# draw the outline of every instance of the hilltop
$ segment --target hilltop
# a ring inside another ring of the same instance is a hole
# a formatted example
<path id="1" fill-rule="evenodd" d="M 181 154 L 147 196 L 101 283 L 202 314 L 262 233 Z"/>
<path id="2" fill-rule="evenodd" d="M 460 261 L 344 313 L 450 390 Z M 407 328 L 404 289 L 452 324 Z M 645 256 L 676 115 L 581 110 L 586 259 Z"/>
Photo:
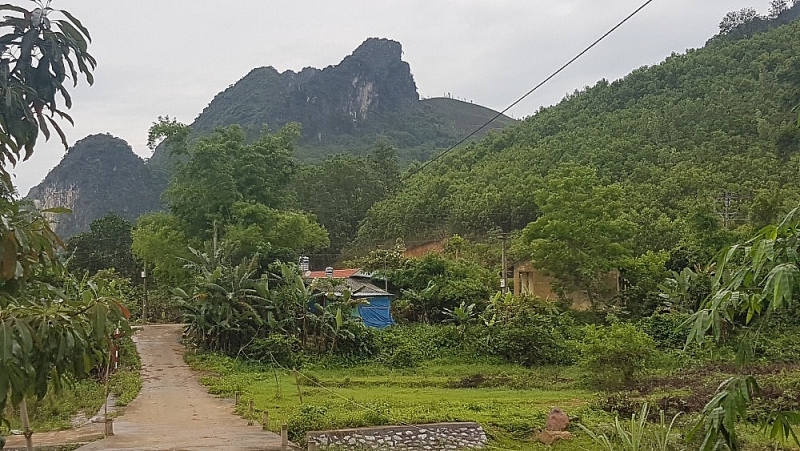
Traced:
<path id="1" fill-rule="evenodd" d="M 61 161 L 40 184 L 31 189 L 27 197 L 41 201 L 45 208 L 63 206 L 72 210 L 71 214 L 57 215 L 53 229 L 64 239 L 87 230 L 92 221 L 113 211 L 128 220 L 134 220 L 143 213 L 161 209 L 160 196 L 166 185 L 166 181 L 153 174 L 142 159 L 135 154 L 129 144 L 123 140 L 107 134 L 89 135 L 70 148 Z"/>
<path id="2" fill-rule="evenodd" d="M 799 3 L 776 20 L 760 19 L 758 30 L 747 22 L 747 30 L 736 28 L 709 41 L 704 48 L 671 55 L 660 65 L 640 68 L 614 83 L 605 80 L 569 96 L 557 105 L 542 109 L 522 123 L 448 154 L 408 180 L 396 195 L 374 206 L 359 230 L 359 240 L 366 248 L 377 243 L 394 243 L 399 236 L 410 242 L 445 238 L 455 233 L 480 238 L 495 230 L 518 231 L 542 215 L 539 201 L 546 198 L 548 187 L 566 185 L 575 174 L 589 174 L 594 187 L 615 186 L 622 190 L 620 201 L 636 226 L 628 244 L 639 251 L 684 248 L 712 249 L 717 243 L 688 243 L 689 237 L 713 237 L 717 231 L 756 227 L 777 219 L 800 200 L 800 184 L 796 176 L 800 167 L 800 138 L 795 107 L 800 101 L 800 58 L 797 51 L 800 29 L 797 22 L 785 23 L 800 10 Z"/>
<path id="3" fill-rule="evenodd" d="M 281 72 L 272 67 L 257 68 L 216 96 L 191 125 L 195 134 L 205 134 L 217 127 L 239 123 L 254 139 L 265 125 L 275 130 L 290 122 L 302 124 L 302 135 L 295 154 L 300 161 L 318 161 L 329 155 L 340 153 L 365 154 L 376 141 L 383 140 L 394 146 L 403 162 L 424 161 L 439 149 L 448 147 L 476 128 L 495 116 L 497 112 L 481 106 L 449 98 L 420 99 L 415 81 L 408 63 L 402 60 L 402 45 L 389 39 L 369 38 L 339 63 L 322 69 L 308 67 L 298 72 L 289 70 Z M 151 160 L 151 164 L 169 166 L 166 152 L 159 147 Z M 514 122 L 510 117 L 502 116 L 486 130 L 502 128 Z"/>

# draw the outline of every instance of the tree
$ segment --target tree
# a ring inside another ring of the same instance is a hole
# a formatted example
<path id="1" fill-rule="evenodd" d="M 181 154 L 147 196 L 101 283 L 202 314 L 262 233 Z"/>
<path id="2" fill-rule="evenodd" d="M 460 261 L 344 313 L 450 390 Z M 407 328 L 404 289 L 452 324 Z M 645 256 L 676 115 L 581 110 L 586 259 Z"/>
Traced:
<path id="1" fill-rule="evenodd" d="M 5 29 L 0 40 L 0 88 L 3 92 L 0 107 L 0 174 L 7 187 L 12 186 L 6 165 L 14 165 L 29 158 L 32 154 L 40 132 L 49 140 L 51 126 L 58 133 L 66 150 L 68 146 L 65 135 L 56 119 L 58 117 L 72 123 L 72 118 L 60 109 L 57 95 L 62 98 L 67 109 L 72 107 L 72 99 L 64 83 L 69 77 L 77 87 L 79 73 L 83 74 L 89 84 L 93 83 L 92 71 L 97 63 L 87 50 L 91 38 L 87 29 L 67 11 L 50 8 L 51 0 L 35 0 L 37 8 L 29 11 L 24 8 L 6 4 L 0 6 L 0 11 L 16 14 L 4 16 L 0 24 L 0 29 Z M 61 18 L 51 18 L 56 12 Z"/>
<path id="2" fill-rule="evenodd" d="M 300 208 L 313 213 L 329 232 L 331 243 L 329 250 L 330 258 L 318 258 L 317 264 L 328 265 L 354 239 L 359 225 L 373 205 L 391 195 L 400 186 L 399 167 L 395 150 L 385 142 L 377 142 L 370 156 L 338 155 L 330 157 L 320 164 L 300 167 L 293 181 L 297 195 Z"/>
<path id="3" fill-rule="evenodd" d="M 627 216 L 623 200 L 623 189 L 618 185 L 603 185 L 597 177 L 596 171 L 582 166 L 564 165 L 549 175 L 544 188 L 534 195 L 543 215 L 523 230 L 521 239 L 535 265 L 549 272 L 570 291 L 585 290 L 590 299 L 594 299 L 599 291 L 599 283 L 603 275 L 620 267 L 623 258 L 631 253 L 626 243 L 632 234 L 633 226 Z"/>
<path id="4" fill-rule="evenodd" d="M 775 19 L 779 17 L 782 13 L 789 9 L 789 4 L 788 0 L 771 0 L 768 15 L 769 19 Z"/>
<path id="5" fill-rule="evenodd" d="M 773 315 L 779 314 L 797 306 L 800 285 L 800 206 L 791 211 L 780 224 L 767 226 L 746 242 L 722 249 L 716 259 L 712 293 L 686 322 L 690 329 L 688 342 L 702 343 L 708 334 L 718 341 L 723 339 L 723 330 L 739 331 L 741 337 L 736 362 L 742 366 L 752 361 L 758 337 Z M 718 444 L 724 444 L 734 451 L 741 449 L 735 424 L 748 416 L 748 407 L 759 390 L 755 376 L 741 375 L 728 379 L 704 409 L 702 418 L 695 428 L 703 434 L 702 451 L 717 449 Z M 771 412 L 768 416 L 760 418 L 767 426 L 765 430 L 773 440 L 787 441 L 790 437 L 800 444 L 791 427 L 798 416 L 791 412 Z"/>
<path id="6" fill-rule="evenodd" d="M 738 11 L 728 12 L 719 25 L 720 34 L 725 34 L 729 33 L 740 26 L 753 22 L 760 18 L 760 16 L 754 8 L 744 8 Z"/>
<path id="7" fill-rule="evenodd" d="M 299 128 L 295 125 L 288 125 L 275 134 L 265 132 L 254 142 L 248 143 L 242 127 L 236 126 L 215 130 L 210 136 L 201 138 L 189 148 L 189 160 L 178 169 L 165 194 L 170 211 L 181 221 L 188 236 L 207 240 L 213 235 L 215 222 L 220 227 L 230 223 L 232 216 L 231 207 L 237 202 L 256 202 L 275 209 L 286 209 L 294 204 L 294 195 L 289 184 L 295 166 L 292 158 L 293 142 L 299 134 Z"/>
<path id="8" fill-rule="evenodd" d="M 132 252 L 140 259 L 145 262 L 148 270 L 152 270 L 152 277 L 160 285 L 167 287 L 186 287 L 191 281 L 190 273 L 184 268 L 186 260 L 192 257 L 189 251 L 189 242 L 179 220 L 172 214 L 161 212 L 148 214 L 139 218 L 132 232 Z"/>
<path id="9" fill-rule="evenodd" d="M 259 203 L 236 202 L 231 208 L 231 223 L 225 227 L 224 237 L 227 242 L 236 246 L 235 256 L 244 256 L 258 254 L 265 256 L 270 260 L 276 258 L 289 259 L 300 253 L 310 252 L 328 246 L 330 242 L 326 230 L 316 222 L 312 216 L 301 213 L 273 209 Z"/>
<path id="10" fill-rule="evenodd" d="M 93 221 L 90 226 L 90 231 L 72 237 L 67 243 L 67 250 L 71 254 L 70 263 L 70 269 L 79 273 L 86 272 L 93 274 L 100 270 L 107 269 L 115 269 L 117 273 L 134 281 L 138 278 L 140 267 L 136 261 L 131 250 L 132 242 L 132 224 L 115 213 L 111 213 L 102 218 Z"/>
<path id="11" fill-rule="evenodd" d="M 0 28 L 6 29 L 0 39 L 0 177 L 0 315 L 0 423 L 4 421 L 5 408 L 8 402 L 15 408 L 24 404 L 27 396 L 43 397 L 50 388 L 58 392 L 65 381 L 86 376 L 98 365 L 107 361 L 111 332 L 117 328 L 127 329 L 127 313 L 118 301 L 99 296 L 90 280 L 77 281 L 67 274 L 58 255 L 64 244 L 52 230 L 43 213 L 64 213 L 59 209 L 40 211 L 31 203 L 12 199 L 13 189 L 7 167 L 31 157 L 40 132 L 49 139 L 51 125 L 66 145 L 66 139 L 55 116 L 72 122 L 72 118 L 58 108 L 57 95 L 69 109 L 73 103 L 64 82 L 71 77 L 75 85 L 81 72 L 91 85 L 95 61 L 87 52 L 88 32 L 79 21 L 66 11 L 57 11 L 49 7 L 51 1 L 36 0 L 37 8 L 31 11 L 12 5 L 0 5 L 0 10 L 17 14 L 4 16 Z M 54 12 L 60 13 L 63 19 L 49 19 Z M 33 445 L 28 434 L 28 448 Z"/>
<path id="12" fill-rule="evenodd" d="M 95 284 L 89 279 L 77 280 L 67 273 L 56 252 L 64 245 L 50 228 L 48 222 L 32 204 L 0 198 L 0 304 L 0 423 L 8 401 L 16 408 L 28 396 L 44 397 L 50 388 L 59 391 L 63 383 L 71 379 L 86 377 L 96 367 L 107 361 L 111 334 L 117 326 L 123 331 L 128 330 L 127 313 L 119 300 L 99 296 Z"/>

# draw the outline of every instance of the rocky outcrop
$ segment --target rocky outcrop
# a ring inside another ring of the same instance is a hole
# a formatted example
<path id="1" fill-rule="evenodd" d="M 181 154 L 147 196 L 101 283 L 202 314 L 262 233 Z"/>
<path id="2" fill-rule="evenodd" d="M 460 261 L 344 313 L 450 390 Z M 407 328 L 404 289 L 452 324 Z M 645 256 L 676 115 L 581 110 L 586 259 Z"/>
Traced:
<path id="1" fill-rule="evenodd" d="M 125 141 L 107 134 L 89 136 L 77 142 L 41 183 L 30 190 L 26 198 L 39 201 L 43 208 L 66 207 L 73 211 L 69 214 L 50 215 L 54 229 L 63 238 L 68 238 L 78 233 L 88 230 L 91 222 L 113 212 L 129 220 L 134 220 L 143 213 L 161 209 L 160 196 L 165 187 L 164 181 L 152 173 L 141 158 L 136 155 Z"/>

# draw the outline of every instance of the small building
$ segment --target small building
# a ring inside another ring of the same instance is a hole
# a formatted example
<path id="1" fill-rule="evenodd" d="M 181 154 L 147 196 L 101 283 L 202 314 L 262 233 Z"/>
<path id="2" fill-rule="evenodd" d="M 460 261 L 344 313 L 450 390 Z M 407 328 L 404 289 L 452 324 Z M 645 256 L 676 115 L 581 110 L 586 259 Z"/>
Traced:
<path id="1" fill-rule="evenodd" d="M 535 267 L 531 261 L 522 261 L 515 264 L 513 269 L 514 285 L 514 295 L 529 295 L 536 296 L 545 300 L 557 300 L 561 298 L 553 289 L 558 280 L 542 270 Z M 615 270 L 605 275 L 602 280 L 600 298 L 607 301 L 620 293 L 620 273 Z M 574 291 L 565 295 L 572 301 L 572 307 L 577 310 L 588 310 L 591 306 L 591 301 L 586 291 Z"/>
<path id="2" fill-rule="evenodd" d="M 302 275 L 308 284 L 317 279 L 332 279 L 339 282 L 334 288 L 334 296 L 341 296 L 345 289 L 351 293 L 352 298 L 363 302 L 358 302 L 357 307 L 353 311 L 353 315 L 359 317 L 366 326 L 374 328 L 383 329 L 395 323 L 391 315 L 391 294 L 371 283 L 372 275 L 364 272 L 359 269 L 347 269 L 333 270 L 329 269 L 324 271 L 307 271 Z"/>

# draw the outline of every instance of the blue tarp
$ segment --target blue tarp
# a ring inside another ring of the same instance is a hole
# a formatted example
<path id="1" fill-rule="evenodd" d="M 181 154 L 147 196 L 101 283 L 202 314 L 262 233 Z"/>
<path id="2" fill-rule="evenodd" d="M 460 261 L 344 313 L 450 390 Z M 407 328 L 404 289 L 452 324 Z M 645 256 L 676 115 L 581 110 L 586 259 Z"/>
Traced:
<path id="1" fill-rule="evenodd" d="M 394 322 L 390 312 L 390 297 L 372 297 L 368 299 L 369 304 L 367 305 L 360 304 L 358 307 L 358 313 L 363 322 L 366 326 L 381 329 L 388 327 L 394 324 Z"/>

